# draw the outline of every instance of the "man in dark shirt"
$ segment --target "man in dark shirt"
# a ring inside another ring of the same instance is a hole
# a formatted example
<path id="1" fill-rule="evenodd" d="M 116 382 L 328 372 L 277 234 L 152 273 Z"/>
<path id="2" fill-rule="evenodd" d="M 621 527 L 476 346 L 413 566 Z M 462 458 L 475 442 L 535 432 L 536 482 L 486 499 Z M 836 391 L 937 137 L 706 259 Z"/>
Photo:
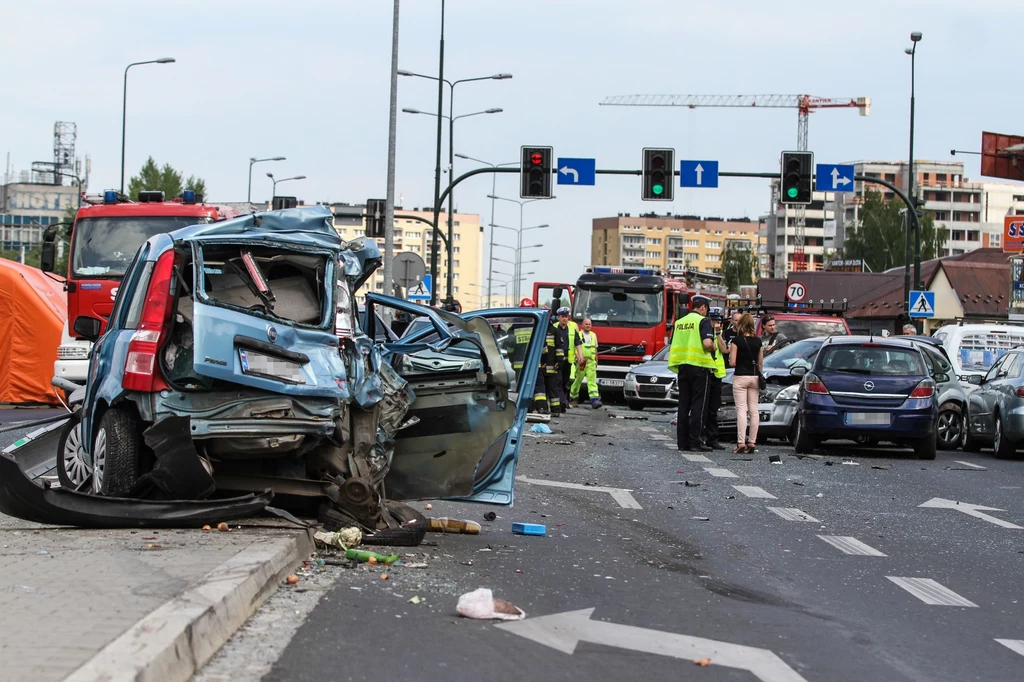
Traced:
<path id="1" fill-rule="evenodd" d="M 737 329 L 739 321 L 743 313 L 738 310 L 732 312 L 731 323 L 722 333 L 722 337 L 727 346 L 731 343 L 734 338 L 738 335 Z"/>

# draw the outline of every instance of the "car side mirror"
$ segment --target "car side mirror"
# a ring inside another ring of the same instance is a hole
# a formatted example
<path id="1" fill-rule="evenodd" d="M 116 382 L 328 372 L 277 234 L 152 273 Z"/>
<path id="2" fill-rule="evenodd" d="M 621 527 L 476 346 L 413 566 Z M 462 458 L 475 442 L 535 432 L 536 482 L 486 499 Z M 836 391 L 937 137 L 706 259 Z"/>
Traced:
<path id="1" fill-rule="evenodd" d="M 980 386 L 983 382 L 983 377 L 980 375 L 968 375 L 967 379 L 967 383 L 971 385 Z"/>
<path id="2" fill-rule="evenodd" d="M 101 320 L 94 317 L 86 316 L 78 316 L 73 325 L 73 331 L 80 337 L 95 342 L 99 337 L 102 324 Z"/>
<path id="3" fill-rule="evenodd" d="M 653 356 L 649 354 L 642 356 L 642 362 L 647 362 L 651 360 Z"/>
<path id="4" fill-rule="evenodd" d="M 807 368 L 802 366 L 798 366 L 791 368 L 790 373 L 792 376 L 801 377 L 807 374 Z"/>

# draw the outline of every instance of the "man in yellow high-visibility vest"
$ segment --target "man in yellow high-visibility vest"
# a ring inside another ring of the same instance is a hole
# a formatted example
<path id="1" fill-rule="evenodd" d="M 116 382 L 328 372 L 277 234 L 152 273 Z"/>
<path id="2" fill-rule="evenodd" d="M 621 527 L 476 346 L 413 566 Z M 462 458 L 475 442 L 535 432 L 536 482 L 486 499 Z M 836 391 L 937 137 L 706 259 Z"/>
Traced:
<path id="1" fill-rule="evenodd" d="M 704 445 L 701 440 L 703 433 L 710 379 L 715 368 L 717 352 L 714 331 L 711 321 L 707 317 L 711 301 L 702 295 L 695 295 L 690 298 L 691 312 L 675 322 L 668 360 L 668 368 L 678 374 L 679 400 L 677 410 L 677 448 L 682 451 L 707 452 L 713 449 Z"/>

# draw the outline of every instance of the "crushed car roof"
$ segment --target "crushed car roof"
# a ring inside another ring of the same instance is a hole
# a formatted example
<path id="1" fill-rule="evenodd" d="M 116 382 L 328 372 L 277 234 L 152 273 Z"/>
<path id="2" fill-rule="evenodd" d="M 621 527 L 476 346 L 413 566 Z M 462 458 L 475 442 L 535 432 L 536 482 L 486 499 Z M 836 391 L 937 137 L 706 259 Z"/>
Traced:
<path id="1" fill-rule="evenodd" d="M 341 247 L 342 241 L 332 224 L 332 212 L 324 206 L 314 206 L 256 213 L 229 220 L 186 227 L 171 233 L 171 237 L 176 241 L 210 237 L 228 237 L 243 236 L 248 238 L 263 236 L 287 237 L 288 241 L 337 249 Z"/>

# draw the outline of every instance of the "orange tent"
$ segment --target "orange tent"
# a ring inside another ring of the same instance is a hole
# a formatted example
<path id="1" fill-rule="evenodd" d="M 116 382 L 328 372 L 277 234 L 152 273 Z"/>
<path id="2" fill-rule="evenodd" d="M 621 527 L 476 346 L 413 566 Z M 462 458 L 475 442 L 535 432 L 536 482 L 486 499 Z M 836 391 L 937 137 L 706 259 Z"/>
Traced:
<path id="1" fill-rule="evenodd" d="M 59 403 L 51 383 L 58 349 L 67 315 L 66 295 L 63 290 L 63 283 L 35 268 L 0 258 L 0 403 L 34 403 L 55 404 Z"/>

